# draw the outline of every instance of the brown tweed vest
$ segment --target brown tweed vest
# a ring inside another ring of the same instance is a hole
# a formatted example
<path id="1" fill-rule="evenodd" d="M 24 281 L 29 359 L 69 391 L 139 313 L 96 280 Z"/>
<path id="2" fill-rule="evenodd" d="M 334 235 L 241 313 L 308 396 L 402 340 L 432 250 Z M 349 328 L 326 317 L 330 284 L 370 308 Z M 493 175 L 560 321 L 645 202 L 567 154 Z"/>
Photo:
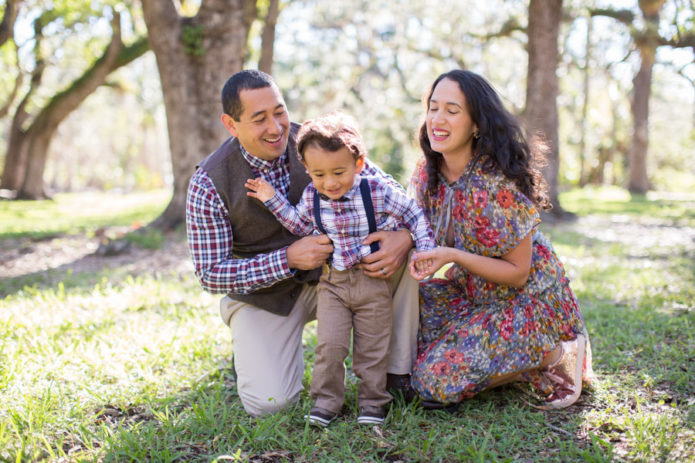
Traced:
<path id="1" fill-rule="evenodd" d="M 259 200 L 247 196 L 247 190 L 244 185 L 246 180 L 255 176 L 241 153 L 238 140 L 232 136 L 198 166 L 207 172 L 229 213 L 229 219 L 233 232 L 233 247 L 232 252 L 234 258 L 249 258 L 259 254 L 269 252 L 291 244 L 300 238 L 285 229 Z M 279 282 L 270 287 L 261 289 L 249 294 L 229 293 L 230 298 L 253 305 L 273 313 L 285 316 L 289 314 L 298 297 L 304 282 L 317 282 L 321 272 L 319 268 L 309 271 L 296 270 L 294 277 Z M 296 205 L 310 179 L 297 156 L 296 145 L 296 135 L 299 125 L 292 123 L 288 145 L 288 153 L 290 169 L 290 188 L 287 196 L 292 205 Z"/>

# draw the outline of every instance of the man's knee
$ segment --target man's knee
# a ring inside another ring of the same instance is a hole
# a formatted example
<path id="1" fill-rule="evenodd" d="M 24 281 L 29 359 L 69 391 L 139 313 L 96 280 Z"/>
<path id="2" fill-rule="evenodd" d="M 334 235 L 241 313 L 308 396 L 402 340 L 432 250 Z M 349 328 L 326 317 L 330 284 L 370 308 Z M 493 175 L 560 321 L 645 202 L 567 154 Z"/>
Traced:
<path id="1" fill-rule="evenodd" d="M 246 412 L 253 417 L 259 417 L 276 413 L 284 409 L 297 403 L 299 399 L 300 393 L 298 392 L 291 397 L 260 397 L 256 395 L 249 394 L 245 394 L 241 391 L 238 392 L 243 406 Z"/>

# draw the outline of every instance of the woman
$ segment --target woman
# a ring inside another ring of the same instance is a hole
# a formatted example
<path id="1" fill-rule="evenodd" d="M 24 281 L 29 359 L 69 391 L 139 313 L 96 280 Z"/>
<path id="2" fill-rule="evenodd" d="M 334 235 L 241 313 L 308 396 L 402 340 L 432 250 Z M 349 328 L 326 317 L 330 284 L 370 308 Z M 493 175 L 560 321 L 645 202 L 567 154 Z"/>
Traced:
<path id="1" fill-rule="evenodd" d="M 427 272 L 418 272 L 411 261 L 410 272 L 416 279 L 423 280 L 448 263 L 453 263 L 443 277 L 421 282 L 422 307 L 417 359 L 412 373 L 413 385 L 427 409 L 458 402 L 488 388 L 516 380 L 530 381 L 544 394 L 545 408 L 563 408 L 575 403 L 581 391 L 583 375 L 587 379 L 591 371 L 590 348 L 582 317 L 562 266 L 548 241 L 536 227 L 541 222 L 536 208 L 550 208 L 541 175 L 534 165 L 534 155 L 524 138 L 522 130 L 491 87 L 482 77 L 468 71 L 454 70 L 439 76 L 428 93 L 426 119 L 420 130 L 420 144 L 424 154 L 414 173 L 411 186 L 434 230 L 439 247 L 431 251 L 415 253 L 414 260 L 429 259 L 432 264 Z"/>

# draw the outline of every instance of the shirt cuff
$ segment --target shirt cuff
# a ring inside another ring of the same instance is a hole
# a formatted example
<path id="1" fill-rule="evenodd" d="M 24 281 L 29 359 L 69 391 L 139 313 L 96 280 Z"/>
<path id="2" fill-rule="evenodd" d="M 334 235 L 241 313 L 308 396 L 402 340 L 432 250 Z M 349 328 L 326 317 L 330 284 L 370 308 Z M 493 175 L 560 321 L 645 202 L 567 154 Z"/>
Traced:
<path id="1" fill-rule="evenodd" d="M 291 269 L 289 266 L 287 252 L 288 246 L 278 249 L 278 253 L 280 257 L 278 263 L 278 268 L 280 268 L 282 272 L 286 277 L 290 277 L 295 275 L 297 269 Z"/>
<path id="2" fill-rule="evenodd" d="M 264 202 L 264 203 L 269 210 L 274 211 L 280 209 L 284 204 L 283 198 L 280 195 L 277 191 L 276 191 L 274 195 L 268 200 Z"/>

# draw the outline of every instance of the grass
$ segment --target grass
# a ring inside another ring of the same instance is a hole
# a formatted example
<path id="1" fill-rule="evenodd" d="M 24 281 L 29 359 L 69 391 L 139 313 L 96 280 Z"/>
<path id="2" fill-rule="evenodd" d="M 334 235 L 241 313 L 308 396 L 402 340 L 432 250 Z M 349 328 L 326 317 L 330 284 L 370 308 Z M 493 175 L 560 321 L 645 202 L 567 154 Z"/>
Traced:
<path id="1" fill-rule="evenodd" d="M 264 419 L 252 419 L 245 414 L 238 399 L 230 369 L 229 332 L 216 315 L 219 297 L 203 293 L 189 268 L 133 274 L 123 267 L 45 277 L 36 273 L 0 283 L 0 461 L 225 461 L 283 462 L 300 461 L 506 462 L 695 461 L 695 199 L 632 197 L 619 190 L 570 191 L 562 197 L 564 206 L 580 215 L 579 221 L 544 227 L 565 263 L 580 301 L 591 338 L 596 379 L 577 405 L 562 411 L 541 412 L 527 405 L 524 393 L 512 386 L 486 392 L 466 402 L 455 412 L 426 412 L 414 405 L 394 405 L 383 428 L 358 428 L 355 423 L 356 384 L 349 383 L 346 414 L 325 431 L 308 427 L 302 418 L 310 406 L 306 394 L 296 407 Z M 53 201 L 28 203 L 0 202 L 0 248 L 22 239 L 94 233 L 97 228 L 148 222 L 165 206 L 167 196 L 119 197 L 103 195 L 61 195 Z M 304 381 L 309 381 L 316 325 L 310 324 L 305 331 L 307 369 Z M 82 211 L 77 216 L 66 216 L 67 211 Z M 165 239 L 183 239 L 181 233 Z"/>
<path id="2" fill-rule="evenodd" d="M 164 209 L 171 193 L 161 190 L 120 196 L 102 192 L 93 192 L 88 194 L 72 193 L 57 194 L 52 200 L 40 201 L 0 201 L 0 240 L 11 238 L 45 239 L 66 234 L 85 233 L 93 233 L 100 228 L 116 226 L 128 226 L 146 223 Z"/>

